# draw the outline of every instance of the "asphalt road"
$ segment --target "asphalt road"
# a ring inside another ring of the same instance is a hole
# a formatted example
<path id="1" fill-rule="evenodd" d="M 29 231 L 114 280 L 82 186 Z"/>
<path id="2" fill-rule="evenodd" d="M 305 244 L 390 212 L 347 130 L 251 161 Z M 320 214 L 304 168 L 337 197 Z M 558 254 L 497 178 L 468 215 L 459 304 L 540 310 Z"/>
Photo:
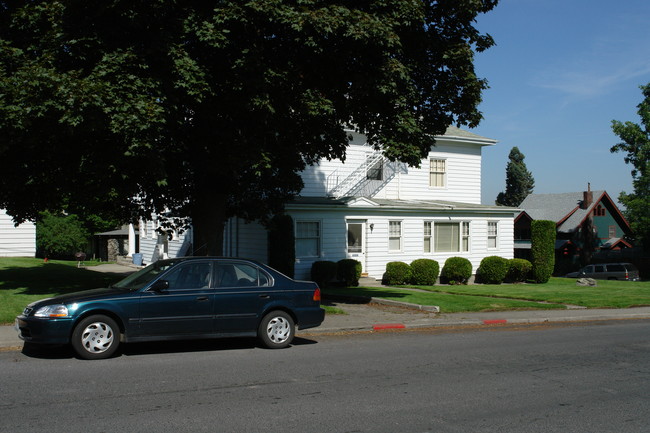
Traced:
<path id="1" fill-rule="evenodd" d="M 0 432 L 122 432 L 184 432 L 195 431 L 230 432 L 645 432 L 650 431 L 650 321 L 624 321 L 591 323 L 517 326 L 324 335 L 298 339 L 292 348 L 274 351 L 257 348 L 254 340 L 227 340 L 203 342 L 129 345 L 120 357 L 102 361 L 79 361 L 67 349 L 27 352 L 0 352 Z"/>

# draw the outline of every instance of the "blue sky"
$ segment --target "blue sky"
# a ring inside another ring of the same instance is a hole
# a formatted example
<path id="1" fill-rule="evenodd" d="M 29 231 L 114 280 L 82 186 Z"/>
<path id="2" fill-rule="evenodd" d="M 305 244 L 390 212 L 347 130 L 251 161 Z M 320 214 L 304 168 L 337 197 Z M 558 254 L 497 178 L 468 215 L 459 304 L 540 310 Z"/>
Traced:
<path id="1" fill-rule="evenodd" d="M 500 141 L 493 147 L 484 149 L 482 203 L 493 204 L 498 193 L 505 190 L 505 170 L 510 150 L 516 145 L 525 156 L 525 163 L 535 179 L 535 193 L 554 193 L 584 191 L 590 181 L 592 190 L 606 190 L 615 201 L 621 191 L 632 192 L 631 166 L 624 164 L 622 153 L 610 153 L 609 148 L 620 141 L 611 130 L 611 120 L 641 122 L 636 112 L 642 96 L 639 86 L 650 82 L 650 0 L 622 0 L 617 2 L 598 0 L 501 0 L 495 9 L 479 17 L 477 25 L 480 31 L 492 35 L 497 45 L 475 57 L 477 76 L 488 79 L 490 88 L 484 92 L 481 107 L 485 120 L 471 132 Z"/>

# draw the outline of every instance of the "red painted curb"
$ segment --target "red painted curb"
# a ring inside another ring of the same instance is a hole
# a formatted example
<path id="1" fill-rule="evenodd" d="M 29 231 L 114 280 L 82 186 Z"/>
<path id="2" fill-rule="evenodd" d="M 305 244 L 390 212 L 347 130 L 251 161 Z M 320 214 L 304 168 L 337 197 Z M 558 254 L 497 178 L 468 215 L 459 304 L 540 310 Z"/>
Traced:
<path id="1" fill-rule="evenodd" d="M 502 324 L 507 323 L 507 320 L 505 319 L 496 319 L 494 320 L 484 320 L 483 323 L 487 325 L 494 324 Z"/>
<path id="2" fill-rule="evenodd" d="M 374 330 L 394 329 L 401 329 L 405 328 L 405 324 L 376 324 L 372 326 Z"/>

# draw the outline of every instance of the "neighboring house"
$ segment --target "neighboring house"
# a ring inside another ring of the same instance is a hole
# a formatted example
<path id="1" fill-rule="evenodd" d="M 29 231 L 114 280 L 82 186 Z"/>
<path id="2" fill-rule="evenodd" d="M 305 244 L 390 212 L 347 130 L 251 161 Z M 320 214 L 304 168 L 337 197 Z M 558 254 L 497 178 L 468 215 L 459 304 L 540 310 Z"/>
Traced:
<path id="1" fill-rule="evenodd" d="M 285 212 L 293 218 L 295 228 L 296 278 L 309 278 L 312 263 L 322 260 L 337 261 L 347 257 L 361 261 L 364 274 L 381 279 L 389 261 L 403 261 L 407 263 L 420 258 L 430 258 L 438 261 L 442 267 L 446 259 L 453 256 L 462 256 L 470 259 L 475 273 L 483 257 L 495 255 L 507 258 L 513 258 L 513 222 L 517 209 L 505 207 L 481 205 L 481 155 L 483 147 L 496 145 L 496 141 L 451 126 L 444 136 L 436 137 L 436 145 L 416 169 L 401 163 L 389 161 L 367 144 L 364 136 L 348 130 L 353 138 L 344 163 L 339 160 L 323 161 L 302 171 L 304 188 L 296 199 L 286 205 Z M 234 218 L 227 223 L 224 235 L 224 254 L 268 261 L 268 238 L 265 227 Z M 165 256 L 173 257 L 191 252 L 191 233 L 180 235 L 171 240 L 157 236 L 155 220 L 140 224 L 140 248 L 146 262 Z"/>
<path id="2" fill-rule="evenodd" d="M 555 222 L 557 227 L 556 244 L 556 263 L 562 264 L 569 267 L 576 262 L 584 237 L 582 231 L 588 224 L 592 225 L 594 245 L 596 251 L 614 251 L 633 247 L 624 237 L 631 234 L 630 226 L 606 191 L 591 191 L 589 185 L 587 191 L 580 192 L 553 194 L 531 194 L 519 206 L 522 210 L 515 219 L 515 257 L 530 259 L 531 220 L 549 220 Z M 559 269 L 560 273 L 565 269 Z"/>
<path id="3" fill-rule="evenodd" d="M 0 209 L 0 257 L 35 257 L 36 251 L 36 229 L 34 224 L 30 222 L 26 222 L 16 227 L 11 218 L 4 210 Z"/>

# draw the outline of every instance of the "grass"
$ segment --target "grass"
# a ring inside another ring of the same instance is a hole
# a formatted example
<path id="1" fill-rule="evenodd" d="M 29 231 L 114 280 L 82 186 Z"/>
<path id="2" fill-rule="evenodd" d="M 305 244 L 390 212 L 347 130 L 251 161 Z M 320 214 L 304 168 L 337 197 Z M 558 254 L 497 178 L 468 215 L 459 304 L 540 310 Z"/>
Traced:
<path id="1" fill-rule="evenodd" d="M 410 290 L 395 288 L 357 287 L 358 288 L 332 289 L 325 289 L 323 293 L 334 295 L 346 295 L 381 298 L 423 305 L 432 305 L 439 306 L 442 312 L 450 313 L 461 312 L 495 311 L 541 309 L 560 309 L 566 307 L 556 304 L 544 304 L 523 300 L 495 298 L 491 297 L 444 293 L 440 292 L 418 292 Z"/>
<path id="2" fill-rule="evenodd" d="M 77 268 L 77 261 L 65 261 L 51 260 L 46 263 L 41 259 L 27 258 L 0 258 L 0 323 L 12 323 L 17 315 L 30 303 L 44 298 L 77 291 L 107 286 L 123 278 L 122 274 L 103 273 L 90 271 L 82 268 Z M 85 262 L 86 266 L 96 264 L 91 262 Z"/>
<path id="3" fill-rule="evenodd" d="M 415 287 L 436 293 L 445 293 L 457 295 L 483 296 L 492 297 L 575 305 L 591 308 L 627 308 L 635 306 L 650 306 L 650 282 L 640 282 L 597 280 L 597 286 L 593 287 L 576 286 L 576 279 L 562 278 L 551 278 L 547 284 L 512 284 L 490 285 L 443 286 Z"/>
<path id="4" fill-rule="evenodd" d="M 406 288 L 364 287 L 340 289 L 330 288 L 323 290 L 325 294 L 342 294 L 390 299 L 417 304 L 440 306 L 442 312 L 462 312 L 565 308 L 565 304 L 577 305 L 592 308 L 626 308 L 634 306 L 650 305 L 650 282 L 599 281 L 597 287 L 578 287 L 574 279 L 552 278 L 547 284 L 462 285 L 412 286 L 423 291 L 416 291 Z M 77 268 L 77 261 L 52 261 L 45 263 L 42 259 L 24 258 L 0 258 L 0 323 L 13 323 L 15 317 L 30 303 L 40 299 L 81 290 L 107 286 L 122 278 L 122 274 L 102 273 Z M 343 310 L 325 305 L 327 314 L 344 314 Z M 97 263 L 87 262 L 86 267 Z"/>

